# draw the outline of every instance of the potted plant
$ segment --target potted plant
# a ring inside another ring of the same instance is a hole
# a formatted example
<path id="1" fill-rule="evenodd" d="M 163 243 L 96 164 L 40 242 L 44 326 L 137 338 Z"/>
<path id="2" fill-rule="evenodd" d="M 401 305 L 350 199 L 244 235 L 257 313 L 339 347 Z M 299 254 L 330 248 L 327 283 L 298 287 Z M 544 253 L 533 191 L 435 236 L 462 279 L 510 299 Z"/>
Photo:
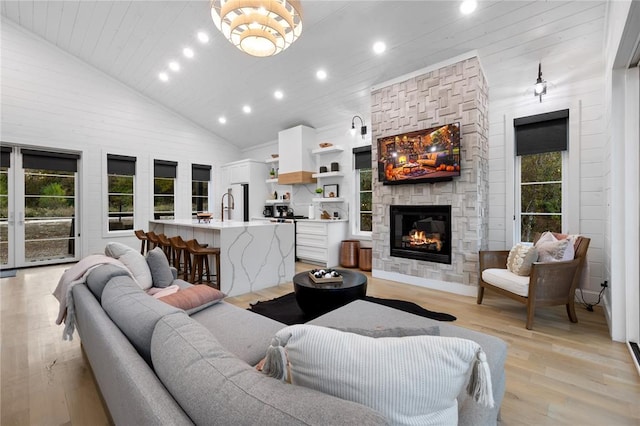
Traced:
<path id="1" fill-rule="evenodd" d="M 317 187 L 319 188 L 316 188 L 315 192 L 320 195 L 322 195 L 323 191 L 323 188 Z"/>
<path id="2" fill-rule="evenodd" d="M 273 168 L 272 167 L 269 173 L 271 179 L 272 177 L 272 179 L 275 178 L 275 169 Z"/>

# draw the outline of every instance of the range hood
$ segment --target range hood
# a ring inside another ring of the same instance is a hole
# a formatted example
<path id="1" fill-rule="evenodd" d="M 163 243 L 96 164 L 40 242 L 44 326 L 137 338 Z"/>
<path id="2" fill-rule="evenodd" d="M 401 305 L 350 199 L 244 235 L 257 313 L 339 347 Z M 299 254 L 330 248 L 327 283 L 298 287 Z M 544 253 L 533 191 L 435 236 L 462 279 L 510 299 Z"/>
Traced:
<path id="1" fill-rule="evenodd" d="M 301 125 L 278 132 L 279 156 L 279 163 L 278 184 L 307 184 L 316 183 L 316 179 L 312 177 L 315 169 L 315 165 L 312 160 L 311 150 L 313 149 L 316 141 L 316 134 L 315 129 Z"/>

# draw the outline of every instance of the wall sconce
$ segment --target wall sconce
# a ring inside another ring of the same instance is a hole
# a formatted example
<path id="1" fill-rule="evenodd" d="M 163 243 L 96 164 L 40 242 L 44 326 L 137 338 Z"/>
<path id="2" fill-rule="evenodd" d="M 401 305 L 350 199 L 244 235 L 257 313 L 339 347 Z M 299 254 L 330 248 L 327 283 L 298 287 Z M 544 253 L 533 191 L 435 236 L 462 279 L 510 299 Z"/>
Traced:
<path id="1" fill-rule="evenodd" d="M 356 130 L 355 125 L 355 119 L 358 118 L 361 122 L 360 133 L 363 139 L 364 139 L 366 134 L 367 134 L 367 128 L 363 120 L 360 116 L 357 115 L 352 118 L 351 135 L 355 135 Z"/>
<path id="2" fill-rule="evenodd" d="M 542 79 L 541 64 L 540 62 L 539 65 L 538 77 L 535 84 L 534 89 L 534 96 L 538 97 L 538 95 L 541 103 L 542 101 L 542 95 L 545 95 L 547 90 L 547 83 L 546 81 Z"/>

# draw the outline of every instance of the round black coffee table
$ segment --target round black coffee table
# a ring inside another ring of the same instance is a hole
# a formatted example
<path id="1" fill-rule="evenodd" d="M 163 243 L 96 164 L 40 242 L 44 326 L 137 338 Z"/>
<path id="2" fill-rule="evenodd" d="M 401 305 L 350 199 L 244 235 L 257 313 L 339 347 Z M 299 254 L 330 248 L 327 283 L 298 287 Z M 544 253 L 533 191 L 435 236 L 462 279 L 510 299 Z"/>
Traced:
<path id="1" fill-rule="evenodd" d="M 293 278 L 294 288 L 297 303 L 304 313 L 310 315 L 320 315 L 347 304 L 357 299 L 366 297 L 367 278 L 364 274 L 357 272 L 345 270 L 337 270 L 343 277 L 343 282 L 321 283 L 315 283 L 309 276 L 309 271 L 296 274 Z"/>

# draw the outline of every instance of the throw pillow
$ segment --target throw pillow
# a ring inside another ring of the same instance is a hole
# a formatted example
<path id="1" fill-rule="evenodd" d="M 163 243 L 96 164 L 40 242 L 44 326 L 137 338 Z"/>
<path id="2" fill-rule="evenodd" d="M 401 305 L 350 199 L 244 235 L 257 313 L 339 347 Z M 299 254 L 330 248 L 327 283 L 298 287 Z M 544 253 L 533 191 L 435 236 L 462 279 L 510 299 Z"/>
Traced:
<path id="1" fill-rule="evenodd" d="M 105 248 L 105 255 L 117 259 L 126 252 L 134 250 L 128 246 L 121 243 L 115 242 L 108 242 Z"/>
<path id="2" fill-rule="evenodd" d="M 124 264 L 131 273 L 137 284 L 144 290 L 152 287 L 153 283 L 152 277 L 145 257 L 135 250 L 123 244 L 114 242 L 109 242 L 104 250 L 106 255 L 117 259 Z"/>
<path id="3" fill-rule="evenodd" d="M 165 287 L 159 288 L 161 287 L 152 287 L 146 290 L 147 294 L 155 298 L 159 298 L 173 294 L 180 290 L 180 286 L 176 285 L 170 285 L 172 286 Z"/>
<path id="4" fill-rule="evenodd" d="M 530 274 L 532 263 L 538 260 L 538 254 L 537 250 L 534 246 L 520 243 L 514 246 L 509 253 L 507 260 L 507 269 L 511 272 L 517 275 L 526 276 Z"/>
<path id="5" fill-rule="evenodd" d="M 317 326 L 303 324 L 287 327 L 277 332 L 268 351 L 263 372 L 270 376 L 368 406 L 384 414 L 392 424 L 404 425 L 457 424 L 458 417 L 457 398 L 467 379 L 469 370 L 473 364 L 472 376 L 467 391 L 477 402 L 490 407 L 494 405 L 490 375 L 484 352 L 476 342 L 458 338 L 434 336 L 414 336 L 398 338 L 373 338 Z"/>
<path id="6" fill-rule="evenodd" d="M 546 242 L 536 245 L 539 255 L 539 262 L 551 262 L 562 261 L 566 250 L 569 245 L 569 241 L 565 239 L 566 240 L 562 240 L 551 242 Z"/>
<path id="7" fill-rule="evenodd" d="M 157 247 L 147 253 L 146 260 L 152 279 L 153 286 L 162 288 L 170 286 L 174 280 L 167 257 L 160 247 Z"/>
<path id="8" fill-rule="evenodd" d="M 546 230 L 541 236 L 535 245 L 539 253 L 539 261 L 544 262 L 560 261 L 573 260 L 575 256 L 575 250 L 574 246 L 576 236 L 572 236 L 564 234 L 557 234 Z"/>
<path id="9" fill-rule="evenodd" d="M 195 285 L 185 289 L 182 289 L 172 294 L 158 298 L 160 300 L 175 307 L 185 310 L 190 315 L 219 302 L 225 297 L 225 293 L 206 285 L 201 284 Z"/>

